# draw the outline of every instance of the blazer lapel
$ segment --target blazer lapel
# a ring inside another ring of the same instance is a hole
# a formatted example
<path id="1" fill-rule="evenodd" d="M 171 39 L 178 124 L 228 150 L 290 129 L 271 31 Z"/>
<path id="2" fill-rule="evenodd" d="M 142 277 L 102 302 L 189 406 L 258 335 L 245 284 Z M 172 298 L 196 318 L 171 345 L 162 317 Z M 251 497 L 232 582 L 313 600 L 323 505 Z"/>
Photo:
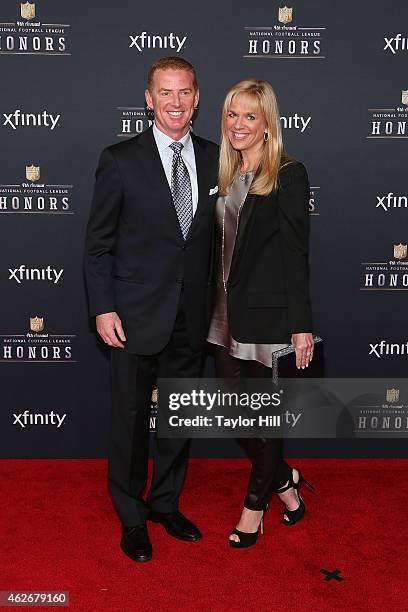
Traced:
<path id="1" fill-rule="evenodd" d="M 244 256 L 248 243 L 248 237 L 256 215 L 257 207 L 256 205 L 258 196 L 255 194 L 248 194 L 241 211 L 238 229 L 236 237 L 232 259 L 228 281 L 228 285 L 231 286 L 236 282 L 235 275 L 239 262 Z"/>

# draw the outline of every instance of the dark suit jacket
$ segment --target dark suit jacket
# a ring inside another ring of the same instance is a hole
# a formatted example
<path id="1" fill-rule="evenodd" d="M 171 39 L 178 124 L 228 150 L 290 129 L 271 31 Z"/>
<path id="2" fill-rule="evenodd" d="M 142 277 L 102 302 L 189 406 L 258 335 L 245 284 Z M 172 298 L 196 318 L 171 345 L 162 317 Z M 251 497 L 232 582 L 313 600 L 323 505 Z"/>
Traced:
<path id="1" fill-rule="evenodd" d="M 228 320 L 231 334 L 235 340 L 246 343 L 290 343 L 291 333 L 312 332 L 312 323 L 308 284 L 308 273 L 309 201 L 310 191 L 307 173 L 302 163 L 294 161 L 282 166 L 279 175 L 279 189 L 267 196 L 248 195 L 242 209 L 227 288 Z"/>
<path id="2" fill-rule="evenodd" d="M 213 213 L 216 194 L 210 196 L 209 192 L 217 183 L 218 146 L 192 134 L 196 164 L 199 196 L 197 209 L 186 241 L 183 239 L 173 201 L 152 130 L 149 129 L 136 137 L 108 147 L 102 152 L 97 170 L 94 194 L 87 231 L 84 265 L 91 316 L 116 310 L 121 319 L 127 339 L 126 350 L 141 354 L 153 354 L 158 352 L 168 343 L 174 324 L 182 286 L 184 285 L 184 300 L 189 338 L 193 348 L 198 348 L 205 339 L 207 320 L 206 313 Z"/>

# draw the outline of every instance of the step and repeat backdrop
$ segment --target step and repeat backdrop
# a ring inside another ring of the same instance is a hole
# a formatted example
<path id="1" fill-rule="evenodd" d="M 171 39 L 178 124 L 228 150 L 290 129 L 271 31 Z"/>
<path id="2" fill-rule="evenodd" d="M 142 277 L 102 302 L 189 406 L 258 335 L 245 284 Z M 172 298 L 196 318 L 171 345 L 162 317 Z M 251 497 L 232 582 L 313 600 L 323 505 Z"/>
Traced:
<path id="1" fill-rule="evenodd" d="M 0 417 L 0 452 L 2 457 L 96 457 L 105 456 L 109 423 L 109 372 L 107 351 L 97 340 L 88 319 L 82 269 L 83 243 L 98 156 L 103 147 L 136 135 L 149 126 L 144 100 L 147 69 L 159 56 L 181 55 L 197 67 L 202 100 L 194 124 L 195 133 L 218 142 L 220 111 L 225 91 L 238 80 L 252 76 L 270 81 L 278 94 L 286 151 L 305 163 L 310 177 L 311 263 L 315 333 L 324 338 L 326 375 L 332 377 L 377 377 L 393 379 L 406 377 L 408 357 L 407 297 L 408 283 L 408 189 L 406 163 L 408 128 L 408 5 L 402 0 L 388 4 L 380 0 L 341 3 L 333 0 L 296 1 L 288 6 L 267 0 L 248 3 L 208 0 L 201 5 L 185 1 L 144 3 L 101 0 L 40 0 L 33 2 L 2 0 L 0 11 L 0 211 L 1 233 L 0 282 L 1 298 L 0 341 L 1 408 Z M 380 456 L 405 455 L 403 440 L 320 440 L 291 442 L 290 452 L 307 455 Z M 194 442 L 193 453 L 206 456 L 234 453 L 232 442 Z M 398 397 L 404 411 L 408 398 Z"/>

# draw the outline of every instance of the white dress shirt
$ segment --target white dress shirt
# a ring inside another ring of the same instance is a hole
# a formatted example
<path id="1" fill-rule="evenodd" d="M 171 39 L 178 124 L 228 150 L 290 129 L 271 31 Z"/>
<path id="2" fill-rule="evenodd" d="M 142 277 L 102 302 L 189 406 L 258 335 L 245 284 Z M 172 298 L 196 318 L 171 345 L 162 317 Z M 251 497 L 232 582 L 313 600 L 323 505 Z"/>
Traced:
<path id="1" fill-rule="evenodd" d="M 198 186 L 194 148 L 190 133 L 190 131 L 178 141 L 184 145 L 181 154 L 183 160 L 187 168 L 190 178 L 192 194 L 193 217 L 196 211 L 198 200 Z M 174 154 L 170 146 L 175 141 L 156 127 L 155 122 L 153 125 L 153 133 L 168 183 L 171 190 L 171 176 L 173 156 Z"/>

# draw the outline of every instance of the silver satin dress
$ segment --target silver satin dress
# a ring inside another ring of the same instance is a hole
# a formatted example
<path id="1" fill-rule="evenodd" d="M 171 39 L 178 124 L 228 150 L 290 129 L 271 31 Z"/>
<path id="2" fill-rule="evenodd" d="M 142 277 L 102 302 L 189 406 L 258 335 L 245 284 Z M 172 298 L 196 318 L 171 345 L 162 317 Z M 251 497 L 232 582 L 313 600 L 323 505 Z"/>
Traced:
<path id="1" fill-rule="evenodd" d="M 230 188 L 227 196 L 222 196 L 218 198 L 215 212 L 220 255 L 217 273 L 215 305 L 209 329 L 207 342 L 228 348 L 231 356 L 244 360 L 252 360 L 260 362 L 268 367 L 272 367 L 272 352 L 291 346 L 287 344 L 258 344 L 237 342 L 231 335 L 228 327 L 227 302 L 223 279 L 223 266 L 224 268 L 224 279 L 226 284 L 229 275 L 238 228 L 240 211 L 242 205 L 247 195 L 254 176 L 254 172 L 248 172 L 244 175 L 237 175 Z M 224 267 L 222 260 L 222 248 L 223 220 L 224 222 Z M 225 222 L 224 219 L 224 204 L 225 206 Z"/>

